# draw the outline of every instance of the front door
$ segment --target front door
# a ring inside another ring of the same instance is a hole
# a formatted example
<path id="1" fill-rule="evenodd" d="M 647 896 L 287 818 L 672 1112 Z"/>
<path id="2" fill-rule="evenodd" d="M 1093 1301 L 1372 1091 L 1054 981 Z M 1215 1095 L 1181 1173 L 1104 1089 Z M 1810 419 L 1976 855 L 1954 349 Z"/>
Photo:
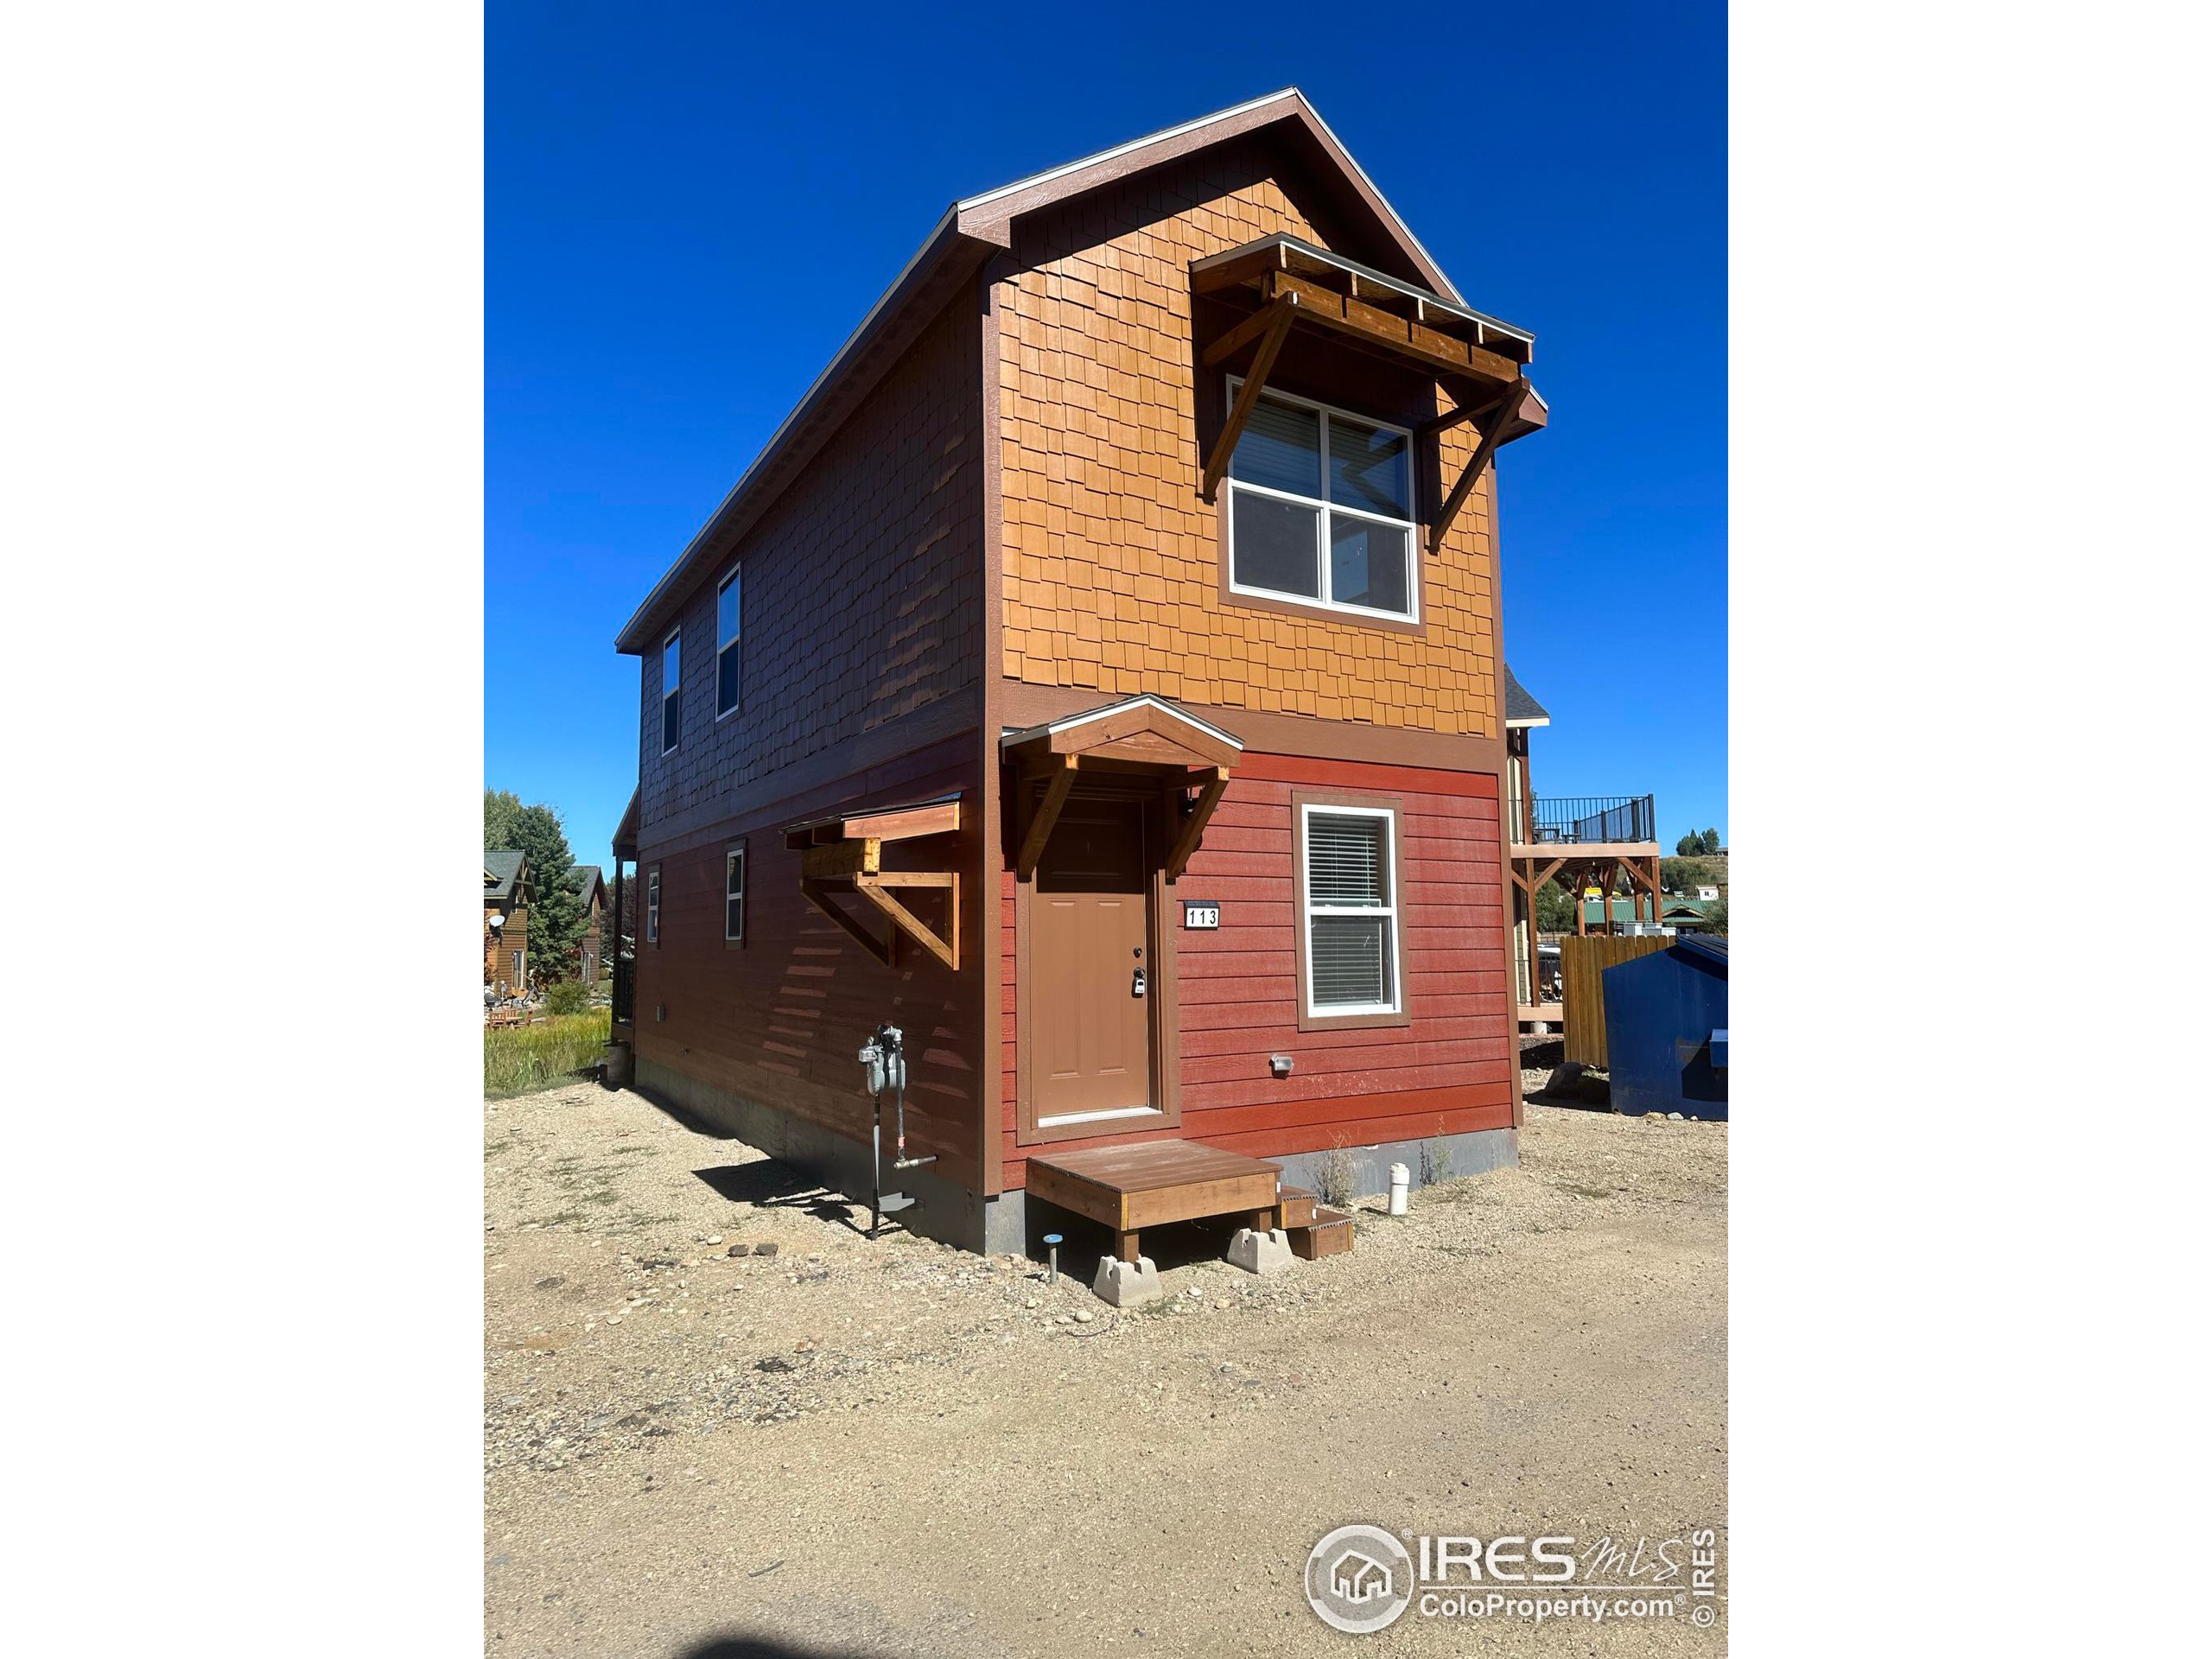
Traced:
<path id="1" fill-rule="evenodd" d="M 1031 1062 L 1036 1113 L 1040 1122 L 1151 1107 L 1150 1056 L 1151 964 L 1147 959 L 1148 867 L 1143 801 L 1072 798 L 1065 804 L 1039 861 L 1029 917 L 1032 928 L 1029 1033 L 1035 1049 Z"/>

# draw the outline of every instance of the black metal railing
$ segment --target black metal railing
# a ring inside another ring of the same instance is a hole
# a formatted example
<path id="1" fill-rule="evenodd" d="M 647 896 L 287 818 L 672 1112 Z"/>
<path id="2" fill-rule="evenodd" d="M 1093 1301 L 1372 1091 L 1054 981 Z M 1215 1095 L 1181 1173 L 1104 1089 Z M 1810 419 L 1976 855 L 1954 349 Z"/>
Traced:
<path id="1" fill-rule="evenodd" d="M 633 958 L 626 954 L 619 954 L 613 964 L 612 1001 L 612 1020 L 617 1023 L 633 1023 L 635 965 Z"/>
<path id="2" fill-rule="evenodd" d="M 1528 816 L 1535 831 L 1529 840 L 1538 843 L 1652 842 L 1656 840 L 1655 797 L 1647 795 L 1640 797 L 1607 798 L 1536 797 L 1530 804 Z"/>

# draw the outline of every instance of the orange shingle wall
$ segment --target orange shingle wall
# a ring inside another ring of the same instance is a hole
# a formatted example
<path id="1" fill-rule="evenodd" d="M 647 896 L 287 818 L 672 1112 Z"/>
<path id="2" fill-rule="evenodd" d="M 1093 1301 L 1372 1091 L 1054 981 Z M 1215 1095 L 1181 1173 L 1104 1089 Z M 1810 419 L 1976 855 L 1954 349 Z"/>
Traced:
<path id="1" fill-rule="evenodd" d="M 1490 481 L 1471 498 L 1440 555 L 1421 554 L 1424 635 L 1224 604 L 1218 512 L 1198 494 L 1203 462 L 1195 422 L 1189 262 L 1281 230 L 1329 246 L 1282 180 L 1252 155 L 1212 153 L 1164 177 L 1129 182 L 1025 226 L 996 294 L 1004 575 L 1001 673 L 1013 681 L 1097 689 L 1104 696 L 1147 691 L 1202 703 L 1473 735 L 1497 735 L 1494 516 Z M 1455 479 L 1476 441 L 1471 425 L 1446 435 L 1444 477 Z"/>

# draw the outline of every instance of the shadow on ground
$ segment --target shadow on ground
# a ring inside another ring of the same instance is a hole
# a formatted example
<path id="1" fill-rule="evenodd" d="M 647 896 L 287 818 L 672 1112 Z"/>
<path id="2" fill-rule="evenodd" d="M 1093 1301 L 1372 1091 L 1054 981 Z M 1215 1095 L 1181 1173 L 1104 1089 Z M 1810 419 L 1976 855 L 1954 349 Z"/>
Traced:
<path id="1" fill-rule="evenodd" d="M 829 1188 L 810 1173 L 773 1158 L 741 1165 L 719 1166 L 693 1171 L 696 1177 L 732 1204 L 768 1208 L 800 1208 L 818 1219 L 841 1224 L 866 1235 L 866 1201 L 855 1201 Z"/>
<path id="2" fill-rule="evenodd" d="M 744 1635 L 714 1637 L 704 1643 L 683 1649 L 676 1659 L 886 1659 L 884 1649 L 832 1649 L 793 1644 L 778 1638 Z"/>

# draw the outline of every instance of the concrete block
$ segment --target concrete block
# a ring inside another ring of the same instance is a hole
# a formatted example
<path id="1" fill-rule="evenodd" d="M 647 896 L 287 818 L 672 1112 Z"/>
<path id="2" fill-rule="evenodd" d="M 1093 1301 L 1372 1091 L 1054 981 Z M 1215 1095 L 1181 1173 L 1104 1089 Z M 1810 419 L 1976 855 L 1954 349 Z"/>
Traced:
<path id="1" fill-rule="evenodd" d="M 1239 1230 L 1232 1239 L 1226 1257 L 1230 1264 L 1262 1275 L 1289 1267 L 1295 1259 L 1287 1230 L 1278 1228 L 1263 1234 L 1249 1228 Z"/>
<path id="2" fill-rule="evenodd" d="M 1110 1256 L 1102 1258 L 1092 1284 L 1093 1292 L 1113 1306 L 1129 1306 L 1156 1300 L 1165 1294 L 1154 1259 L 1141 1255 L 1136 1264 L 1124 1263 Z"/>

